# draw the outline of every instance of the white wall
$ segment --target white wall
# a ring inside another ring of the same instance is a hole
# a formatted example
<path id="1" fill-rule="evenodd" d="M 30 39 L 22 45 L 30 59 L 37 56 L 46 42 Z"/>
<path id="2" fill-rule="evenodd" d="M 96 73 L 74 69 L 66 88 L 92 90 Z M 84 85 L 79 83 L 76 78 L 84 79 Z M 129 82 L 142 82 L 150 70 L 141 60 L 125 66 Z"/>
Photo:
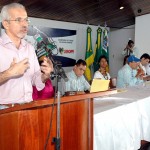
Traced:
<path id="1" fill-rule="evenodd" d="M 138 47 L 139 51 L 139 55 L 140 57 L 143 53 L 147 53 L 150 54 L 150 14 L 146 14 L 148 15 L 144 15 L 136 17 L 135 33 L 135 45 Z"/>
<path id="2" fill-rule="evenodd" d="M 132 39 L 134 41 L 135 30 L 135 26 L 134 25 L 121 29 L 110 29 L 110 35 L 109 48 L 109 52 L 110 68 L 110 73 L 111 77 L 116 77 L 119 69 L 123 66 L 123 60 L 124 56 L 122 56 L 122 52 L 126 46 L 128 42 L 129 39 Z"/>

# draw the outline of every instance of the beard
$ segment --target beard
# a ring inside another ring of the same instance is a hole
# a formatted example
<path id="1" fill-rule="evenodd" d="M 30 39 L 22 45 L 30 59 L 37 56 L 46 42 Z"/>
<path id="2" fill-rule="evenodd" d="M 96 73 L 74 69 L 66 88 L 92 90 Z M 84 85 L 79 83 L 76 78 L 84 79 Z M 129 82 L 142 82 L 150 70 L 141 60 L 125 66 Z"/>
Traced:
<path id="1" fill-rule="evenodd" d="M 20 39 L 23 39 L 27 34 L 28 28 L 27 27 L 23 27 L 19 30 L 21 31 L 17 34 Z"/>

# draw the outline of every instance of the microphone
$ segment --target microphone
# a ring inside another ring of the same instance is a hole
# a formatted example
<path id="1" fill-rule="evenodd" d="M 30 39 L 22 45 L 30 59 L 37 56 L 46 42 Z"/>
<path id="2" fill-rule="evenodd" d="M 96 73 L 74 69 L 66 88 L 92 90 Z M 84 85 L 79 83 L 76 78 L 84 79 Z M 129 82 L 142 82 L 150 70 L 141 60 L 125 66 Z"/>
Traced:
<path id="1" fill-rule="evenodd" d="M 64 80 L 66 83 L 68 81 L 68 77 L 67 77 L 63 68 L 62 69 L 62 65 L 61 62 L 57 62 L 56 68 L 58 73 Z M 55 66 L 54 65 L 54 67 L 55 67 Z"/>
<path id="2" fill-rule="evenodd" d="M 44 57 L 47 57 L 48 55 L 48 51 L 46 50 L 46 46 L 45 42 L 44 42 L 42 37 L 38 34 L 37 33 L 34 37 L 34 38 L 37 42 L 37 49 L 35 51 L 38 58 L 38 59 L 40 66 L 43 61 Z"/>
<path id="3" fill-rule="evenodd" d="M 61 76 L 64 80 L 66 82 L 68 81 L 68 77 L 67 77 L 63 68 L 62 67 L 61 62 L 57 62 L 53 59 L 51 50 L 55 49 L 56 47 L 57 49 L 56 45 L 53 44 L 49 42 L 47 43 L 45 43 L 43 39 L 40 35 L 41 34 L 36 34 L 34 37 L 34 38 L 37 42 L 37 45 L 36 54 L 38 58 L 40 66 L 43 61 L 44 57 L 48 57 L 52 62 L 54 66 L 55 71 L 56 70 L 55 72 L 57 72 L 57 74 Z"/>

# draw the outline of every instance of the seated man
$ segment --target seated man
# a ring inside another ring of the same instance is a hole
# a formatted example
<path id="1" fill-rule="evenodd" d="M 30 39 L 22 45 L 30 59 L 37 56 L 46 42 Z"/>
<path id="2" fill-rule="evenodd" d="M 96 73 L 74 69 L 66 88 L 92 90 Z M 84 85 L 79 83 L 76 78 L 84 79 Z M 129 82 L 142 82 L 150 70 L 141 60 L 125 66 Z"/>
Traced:
<path id="1" fill-rule="evenodd" d="M 150 59 L 150 58 L 149 54 L 145 53 L 140 57 L 141 62 L 140 60 L 140 62 L 139 69 L 140 67 L 143 71 L 145 76 L 147 74 L 146 69 L 147 68 L 145 68 L 148 63 L 149 63 Z"/>
<path id="2" fill-rule="evenodd" d="M 84 73 L 86 69 L 86 62 L 83 60 L 79 59 L 76 63 L 75 66 L 74 66 L 72 71 L 67 73 L 68 80 L 67 82 L 63 82 L 63 92 L 72 91 L 86 91 L 90 89 L 90 85 L 89 84 L 86 80 L 83 74 L 84 74 Z"/>
<path id="3" fill-rule="evenodd" d="M 128 86 L 133 86 L 135 85 L 143 82 L 143 77 L 141 72 L 137 71 L 137 68 L 139 64 L 140 60 L 140 59 L 137 58 L 133 55 L 132 55 L 128 57 L 128 63 L 121 68 L 118 73 L 117 80 L 117 88 L 126 88 Z"/>

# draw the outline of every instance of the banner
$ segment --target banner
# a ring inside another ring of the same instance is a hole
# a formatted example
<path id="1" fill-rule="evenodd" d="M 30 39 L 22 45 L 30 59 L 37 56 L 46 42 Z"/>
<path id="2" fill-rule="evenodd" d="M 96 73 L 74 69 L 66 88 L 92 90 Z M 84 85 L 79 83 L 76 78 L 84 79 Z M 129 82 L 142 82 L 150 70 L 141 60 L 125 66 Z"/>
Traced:
<path id="1" fill-rule="evenodd" d="M 55 44 L 57 48 L 53 49 L 51 52 L 54 59 L 61 62 L 62 63 L 62 67 L 65 67 L 74 66 L 76 62 L 76 30 L 61 29 L 45 27 L 38 26 L 34 27 L 35 26 L 30 26 L 28 32 L 28 34 L 25 39 L 32 44 L 36 49 L 36 42 L 34 38 L 34 37 L 36 34 L 40 34 L 40 35 L 43 39 L 43 41 L 47 42 L 48 38 L 50 40 L 52 44 Z"/>

